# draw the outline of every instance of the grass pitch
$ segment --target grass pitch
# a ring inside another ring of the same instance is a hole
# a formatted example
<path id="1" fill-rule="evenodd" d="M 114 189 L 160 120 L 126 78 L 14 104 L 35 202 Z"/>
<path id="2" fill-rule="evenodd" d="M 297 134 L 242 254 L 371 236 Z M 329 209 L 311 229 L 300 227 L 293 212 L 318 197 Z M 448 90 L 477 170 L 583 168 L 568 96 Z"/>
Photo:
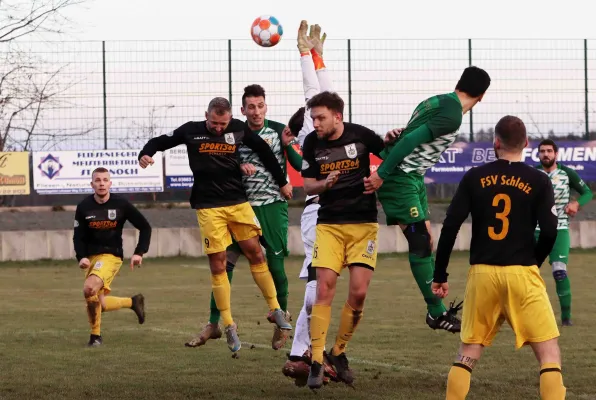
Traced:
<path id="1" fill-rule="evenodd" d="M 113 284 L 113 296 L 128 296 L 143 292 L 146 298 L 147 319 L 144 325 L 138 325 L 134 313 L 127 309 L 102 314 L 103 347 L 86 349 L 89 331 L 82 292 L 83 274 L 74 262 L 0 263 L 0 399 L 313 399 L 444 399 L 447 374 L 457 350 L 459 335 L 429 329 L 424 322 L 425 305 L 413 278 L 405 255 L 381 256 L 371 286 L 362 321 L 347 350 L 356 376 L 355 389 L 334 382 L 314 394 L 307 388 L 298 388 L 280 372 L 291 343 L 277 353 L 269 347 L 273 329 L 265 318 L 267 309 L 244 260 L 237 266 L 232 287 L 232 311 L 244 344 L 238 359 L 233 359 L 224 340 L 212 341 L 199 348 L 185 348 L 184 343 L 208 320 L 210 281 L 206 259 L 147 259 L 140 270 L 131 271 L 125 263 Z M 569 399 L 596 399 L 596 293 L 593 288 L 596 253 L 577 251 L 571 254 L 569 268 L 573 294 L 573 327 L 561 329 L 564 379 Z M 493 346 L 487 349 L 473 374 L 469 399 L 538 399 L 538 367 L 530 348 L 514 351 L 514 336 L 505 324 Z M 291 257 L 286 263 L 290 284 L 290 310 L 295 322 L 303 301 L 304 285 L 297 277 L 303 260 Z M 450 300 L 463 297 L 467 265 L 467 253 L 455 253 L 450 268 Z M 339 281 L 327 346 L 333 344 L 340 311 L 346 296 L 347 280 L 345 276 Z M 544 264 L 542 271 L 559 320 L 559 306 L 549 265 Z"/>

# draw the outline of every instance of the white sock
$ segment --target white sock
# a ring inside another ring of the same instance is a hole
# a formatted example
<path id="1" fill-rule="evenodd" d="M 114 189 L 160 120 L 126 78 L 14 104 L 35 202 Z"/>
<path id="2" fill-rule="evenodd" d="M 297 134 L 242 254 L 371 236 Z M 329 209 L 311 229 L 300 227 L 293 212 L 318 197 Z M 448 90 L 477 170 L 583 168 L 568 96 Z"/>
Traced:
<path id="1" fill-rule="evenodd" d="M 312 310 L 312 306 L 314 305 L 316 298 L 316 293 L 317 281 L 312 281 L 307 283 L 305 290 L 304 303 L 296 322 L 294 337 L 290 354 L 292 356 L 296 356 L 301 357 L 310 347 L 311 340 L 310 339 L 310 321 Z"/>

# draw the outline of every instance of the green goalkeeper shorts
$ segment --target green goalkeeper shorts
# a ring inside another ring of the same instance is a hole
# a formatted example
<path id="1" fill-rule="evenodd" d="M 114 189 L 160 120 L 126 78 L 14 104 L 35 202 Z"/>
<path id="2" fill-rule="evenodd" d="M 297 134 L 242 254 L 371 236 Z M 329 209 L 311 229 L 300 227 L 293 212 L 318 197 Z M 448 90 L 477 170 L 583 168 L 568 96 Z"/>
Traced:
<path id="1" fill-rule="evenodd" d="M 387 225 L 393 225 L 402 224 L 406 225 L 421 221 L 426 221 L 429 217 L 429 212 L 424 176 L 414 173 L 408 173 L 398 170 L 388 177 L 378 191 L 378 198 L 386 215 L 386 219 Z"/>
<path id="2" fill-rule="evenodd" d="M 557 232 L 557 237 L 554 245 L 550 253 L 549 258 L 549 264 L 553 264 L 555 262 L 560 262 L 568 265 L 568 260 L 570 248 L 570 237 L 568 229 L 559 229 Z M 537 240 L 540 232 L 539 230 L 535 230 L 535 239 Z"/>
<path id="3" fill-rule="evenodd" d="M 285 257 L 289 255 L 288 244 L 288 203 L 284 201 L 278 201 L 273 203 L 261 206 L 254 206 L 252 207 L 259 222 L 263 233 L 263 238 L 266 243 L 267 256 Z M 233 239 L 233 243 L 226 249 L 233 252 L 242 253 L 241 249 L 237 242 Z"/>

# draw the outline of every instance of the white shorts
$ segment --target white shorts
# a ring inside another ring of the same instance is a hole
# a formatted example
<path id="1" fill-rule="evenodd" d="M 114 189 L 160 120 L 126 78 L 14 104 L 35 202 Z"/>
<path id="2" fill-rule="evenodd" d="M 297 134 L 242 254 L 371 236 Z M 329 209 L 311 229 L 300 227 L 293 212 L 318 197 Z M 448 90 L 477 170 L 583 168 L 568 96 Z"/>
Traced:
<path id="1" fill-rule="evenodd" d="M 318 210 L 321 206 L 317 203 L 312 203 L 305 208 L 301 217 L 301 235 L 304 247 L 305 255 L 304 263 L 299 276 L 300 279 L 308 279 L 308 266 L 312 260 L 312 253 L 316 237 L 316 228 L 318 216 Z"/>

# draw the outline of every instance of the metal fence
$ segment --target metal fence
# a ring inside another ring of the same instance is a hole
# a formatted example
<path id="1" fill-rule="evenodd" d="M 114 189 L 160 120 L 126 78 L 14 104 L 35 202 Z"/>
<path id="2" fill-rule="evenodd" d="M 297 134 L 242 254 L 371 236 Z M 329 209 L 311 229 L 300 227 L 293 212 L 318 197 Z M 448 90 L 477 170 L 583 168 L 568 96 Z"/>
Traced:
<path id="1" fill-rule="evenodd" d="M 5 78 L 0 87 L 0 142 L 10 149 L 49 150 L 139 148 L 151 137 L 168 132 L 187 121 L 203 119 L 208 101 L 215 96 L 225 96 L 232 100 L 235 116 L 241 118 L 240 101 L 243 89 L 247 84 L 260 83 L 266 90 L 270 119 L 285 122 L 304 101 L 298 51 L 294 39 L 287 36 L 275 48 L 260 48 L 250 40 L 186 41 L 26 42 L 0 47 L 0 79 Z M 579 139 L 596 138 L 596 40 L 357 40 L 327 40 L 324 57 L 337 91 L 346 101 L 346 120 L 366 125 L 381 134 L 390 128 L 404 126 L 416 105 L 428 96 L 453 90 L 462 70 L 471 64 L 487 69 L 492 79 L 492 84 L 482 103 L 466 116 L 460 131 L 462 140 L 479 141 L 489 140 L 492 127 L 501 116 L 510 114 L 522 117 L 533 137 L 553 136 Z"/>

